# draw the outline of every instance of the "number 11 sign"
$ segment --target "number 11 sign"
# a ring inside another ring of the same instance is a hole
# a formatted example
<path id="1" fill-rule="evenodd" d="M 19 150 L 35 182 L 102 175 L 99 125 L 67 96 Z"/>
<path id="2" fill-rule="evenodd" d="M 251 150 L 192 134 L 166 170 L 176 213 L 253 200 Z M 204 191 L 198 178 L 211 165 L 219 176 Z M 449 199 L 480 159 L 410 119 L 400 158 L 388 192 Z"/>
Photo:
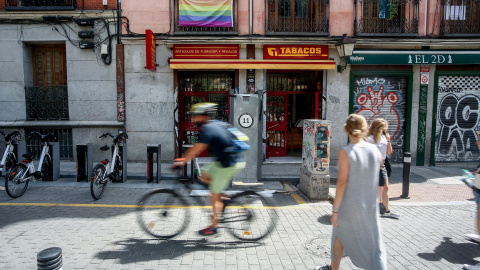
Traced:
<path id="1" fill-rule="evenodd" d="M 254 121 L 253 116 L 248 113 L 245 113 L 241 114 L 238 120 L 239 124 L 242 128 L 248 128 L 252 126 Z"/>

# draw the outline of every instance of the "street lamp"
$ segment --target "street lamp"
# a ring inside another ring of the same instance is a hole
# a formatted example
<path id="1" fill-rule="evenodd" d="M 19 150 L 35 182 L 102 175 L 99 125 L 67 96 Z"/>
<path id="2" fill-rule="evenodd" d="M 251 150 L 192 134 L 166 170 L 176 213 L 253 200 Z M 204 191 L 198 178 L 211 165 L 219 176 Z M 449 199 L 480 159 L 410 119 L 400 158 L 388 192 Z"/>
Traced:
<path id="1" fill-rule="evenodd" d="M 338 53 L 340 57 L 340 65 L 337 65 L 337 72 L 342 72 L 346 69 L 347 63 L 346 65 L 346 60 L 345 58 L 350 56 L 354 53 L 353 52 L 355 45 L 355 39 L 348 37 L 347 38 L 347 34 L 343 34 L 342 38 L 340 39 L 336 45 L 336 48 Z"/>

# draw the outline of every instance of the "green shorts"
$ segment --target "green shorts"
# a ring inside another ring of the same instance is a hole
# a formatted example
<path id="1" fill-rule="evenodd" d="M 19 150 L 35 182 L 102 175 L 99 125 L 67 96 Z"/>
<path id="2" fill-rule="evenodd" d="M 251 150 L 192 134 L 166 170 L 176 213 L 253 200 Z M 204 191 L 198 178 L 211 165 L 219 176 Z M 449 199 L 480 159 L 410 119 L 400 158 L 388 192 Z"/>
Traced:
<path id="1" fill-rule="evenodd" d="M 211 179 L 211 183 L 209 188 L 212 193 L 222 193 L 226 189 L 233 179 L 233 178 L 241 169 L 245 168 L 246 162 L 240 162 L 234 165 L 229 167 L 222 167 L 221 163 L 217 161 L 206 165 L 202 168 L 202 172 L 203 171 L 210 175 Z"/>

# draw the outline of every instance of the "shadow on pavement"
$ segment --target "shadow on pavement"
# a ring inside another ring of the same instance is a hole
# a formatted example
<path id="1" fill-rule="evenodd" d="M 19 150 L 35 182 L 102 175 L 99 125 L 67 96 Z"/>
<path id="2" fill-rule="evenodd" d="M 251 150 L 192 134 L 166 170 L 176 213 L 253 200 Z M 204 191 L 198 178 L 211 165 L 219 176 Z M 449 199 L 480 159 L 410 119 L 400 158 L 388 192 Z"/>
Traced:
<path id="1" fill-rule="evenodd" d="M 263 244 L 256 242 L 222 241 L 214 242 L 215 238 L 211 239 L 187 240 L 161 240 L 152 238 L 152 239 L 131 239 L 114 242 L 117 247 L 123 246 L 123 248 L 109 251 L 104 251 L 97 253 L 95 257 L 99 259 L 106 260 L 112 259 L 117 261 L 122 264 L 126 264 L 144 261 L 159 260 L 171 260 L 184 256 L 185 254 L 192 253 L 199 251 L 219 251 L 240 248 L 251 248 L 259 246 Z"/>
<path id="2" fill-rule="evenodd" d="M 456 243 L 452 241 L 450 237 L 444 237 L 442 242 L 434 249 L 432 253 L 418 253 L 418 256 L 423 259 L 430 261 L 439 261 L 442 259 L 444 259 L 451 263 L 456 264 L 476 264 L 480 262 L 473 259 L 474 258 L 480 256 L 479 244 L 469 243 Z"/>
<path id="3" fill-rule="evenodd" d="M 331 215 L 328 214 L 328 215 L 321 216 L 318 218 L 318 222 L 325 225 L 330 225 L 332 224 L 330 218 L 331 220 Z"/>

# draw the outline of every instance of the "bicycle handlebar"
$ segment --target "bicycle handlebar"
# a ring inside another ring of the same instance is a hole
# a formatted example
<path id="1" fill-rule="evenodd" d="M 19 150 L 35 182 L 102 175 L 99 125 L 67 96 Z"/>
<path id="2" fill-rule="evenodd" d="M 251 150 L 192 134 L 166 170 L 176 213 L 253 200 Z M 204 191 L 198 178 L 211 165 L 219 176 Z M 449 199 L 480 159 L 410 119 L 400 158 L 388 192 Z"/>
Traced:
<path id="1" fill-rule="evenodd" d="M 29 138 L 35 135 L 39 136 L 42 142 L 49 142 L 49 139 L 51 139 L 51 141 L 55 141 L 56 139 L 55 135 L 54 134 L 50 132 L 46 135 L 42 135 L 40 132 L 34 131 L 27 135 L 27 138 Z"/>
<path id="2" fill-rule="evenodd" d="M 106 132 L 102 134 L 99 138 L 103 139 L 104 138 L 108 137 L 106 136 L 111 136 L 109 137 L 113 138 L 114 143 L 116 143 L 120 140 L 124 138 L 128 139 L 128 135 L 125 133 L 120 133 L 120 134 L 115 136 L 113 135 L 109 132 Z"/>
<path id="3" fill-rule="evenodd" d="M 6 133 L 2 131 L 0 131 L 0 134 L 2 134 L 7 142 L 10 141 L 20 141 L 21 139 L 21 135 L 18 131 L 14 131 L 9 134 Z"/>

